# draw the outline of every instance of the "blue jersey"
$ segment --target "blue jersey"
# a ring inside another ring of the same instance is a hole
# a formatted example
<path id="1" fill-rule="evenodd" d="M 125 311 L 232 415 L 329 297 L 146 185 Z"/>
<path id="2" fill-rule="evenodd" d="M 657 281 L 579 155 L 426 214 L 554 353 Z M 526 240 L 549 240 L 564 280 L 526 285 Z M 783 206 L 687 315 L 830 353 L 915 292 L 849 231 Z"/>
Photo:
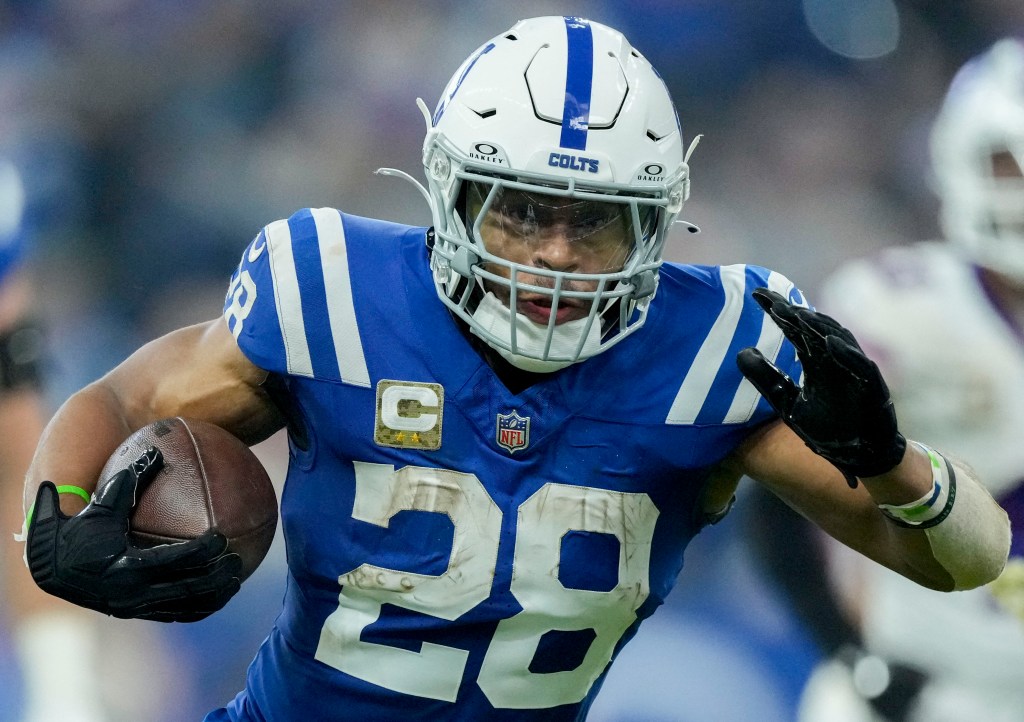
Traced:
<path id="1" fill-rule="evenodd" d="M 665 266 L 644 328 L 600 355 L 547 376 L 517 395 L 504 386 L 437 298 L 428 264 L 427 230 L 357 217 L 331 209 L 308 209 L 266 227 L 246 250 L 227 296 L 224 317 L 242 350 L 253 363 L 280 376 L 302 424 L 290 429 L 291 459 L 280 505 L 290 573 L 282 613 L 250 668 L 246 689 L 227 709 L 211 714 L 209 720 L 582 720 L 614 655 L 669 593 L 683 564 L 683 551 L 701 526 L 698 497 L 713 467 L 774 413 L 736 369 L 735 352 L 754 344 L 794 378 L 800 376 L 795 351 L 752 299 L 749 291 L 764 285 L 801 300 L 788 279 L 758 267 Z"/>

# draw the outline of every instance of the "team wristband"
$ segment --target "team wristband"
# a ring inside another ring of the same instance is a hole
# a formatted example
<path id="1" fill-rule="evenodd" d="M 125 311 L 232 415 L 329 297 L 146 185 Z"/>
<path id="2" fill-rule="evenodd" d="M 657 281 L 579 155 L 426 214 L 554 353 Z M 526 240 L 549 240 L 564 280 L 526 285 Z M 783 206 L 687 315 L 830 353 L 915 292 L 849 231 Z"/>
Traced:
<path id="1" fill-rule="evenodd" d="M 880 511 L 898 525 L 910 528 L 925 529 L 936 525 L 946 518 L 952 509 L 956 494 L 956 478 L 951 464 L 941 454 L 918 442 L 914 442 L 928 455 L 932 469 L 933 485 L 932 489 L 918 500 L 901 505 L 879 504 Z"/>
<path id="2" fill-rule="evenodd" d="M 67 493 L 74 494 L 80 497 L 87 503 L 91 502 L 92 498 L 89 492 L 82 488 L 74 485 L 60 485 L 55 487 L 58 494 L 63 494 Z M 27 513 L 25 525 L 26 530 L 31 524 L 34 511 L 34 502 Z"/>

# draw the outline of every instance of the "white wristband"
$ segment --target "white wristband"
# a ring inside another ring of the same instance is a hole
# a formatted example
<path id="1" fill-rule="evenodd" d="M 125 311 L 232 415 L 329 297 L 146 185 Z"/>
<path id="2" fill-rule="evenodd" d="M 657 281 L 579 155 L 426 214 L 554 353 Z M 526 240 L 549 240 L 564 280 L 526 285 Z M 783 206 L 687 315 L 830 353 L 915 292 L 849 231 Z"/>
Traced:
<path id="1" fill-rule="evenodd" d="M 878 504 L 883 514 L 899 525 L 915 528 L 926 528 L 936 525 L 950 513 L 956 494 L 956 477 L 949 463 L 941 454 L 918 442 L 913 442 L 928 455 L 932 470 L 933 488 L 919 499 L 902 505 Z"/>

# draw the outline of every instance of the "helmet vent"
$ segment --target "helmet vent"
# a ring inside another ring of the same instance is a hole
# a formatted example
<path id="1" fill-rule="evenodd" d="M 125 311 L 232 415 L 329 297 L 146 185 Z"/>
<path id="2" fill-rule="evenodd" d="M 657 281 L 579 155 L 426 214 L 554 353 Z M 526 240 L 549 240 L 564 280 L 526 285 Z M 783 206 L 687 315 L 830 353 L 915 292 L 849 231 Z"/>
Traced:
<path id="1" fill-rule="evenodd" d="M 495 115 L 497 111 L 493 108 L 481 111 L 473 110 L 480 118 L 485 119 Z"/>
<path id="2" fill-rule="evenodd" d="M 658 135 L 654 130 L 648 129 L 646 132 L 647 137 L 651 140 L 655 142 L 659 141 L 666 136 L 662 135 Z"/>
<path id="3" fill-rule="evenodd" d="M 509 40 L 515 41 L 519 39 L 518 38 L 515 34 L 510 33 L 504 36 L 504 37 Z"/>

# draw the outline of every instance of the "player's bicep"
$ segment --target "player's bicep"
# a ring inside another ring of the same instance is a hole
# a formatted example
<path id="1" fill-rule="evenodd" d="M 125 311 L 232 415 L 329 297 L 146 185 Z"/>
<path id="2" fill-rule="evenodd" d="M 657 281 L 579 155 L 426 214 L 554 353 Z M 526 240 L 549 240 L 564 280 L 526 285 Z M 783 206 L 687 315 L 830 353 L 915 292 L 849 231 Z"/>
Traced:
<path id="1" fill-rule="evenodd" d="M 268 373 L 254 365 L 240 350 L 223 319 L 219 318 L 172 332 L 145 345 L 100 381 L 118 400 L 130 428 L 138 428 L 157 419 L 175 416 L 198 418 L 228 429 L 247 442 L 254 443 L 267 437 L 283 425 L 280 414 L 262 387 Z"/>

